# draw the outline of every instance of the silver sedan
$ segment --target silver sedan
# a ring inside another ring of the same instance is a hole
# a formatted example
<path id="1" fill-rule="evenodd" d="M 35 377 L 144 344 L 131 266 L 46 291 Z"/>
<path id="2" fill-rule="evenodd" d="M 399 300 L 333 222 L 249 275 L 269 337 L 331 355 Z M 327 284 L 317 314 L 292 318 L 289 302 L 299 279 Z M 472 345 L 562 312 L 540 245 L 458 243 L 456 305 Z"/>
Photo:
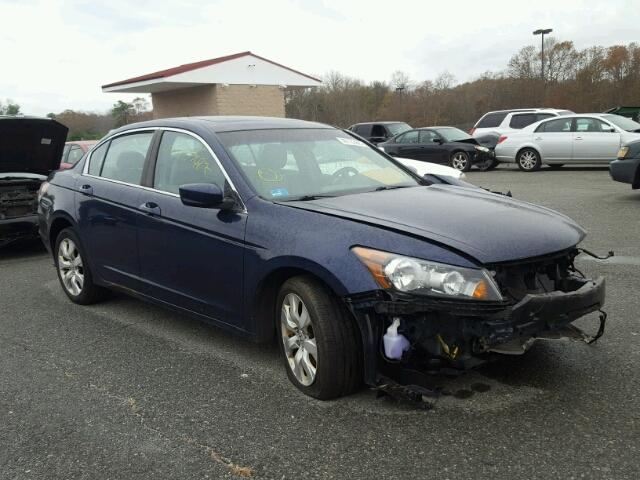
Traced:
<path id="1" fill-rule="evenodd" d="M 616 158 L 620 147 L 630 141 L 640 139 L 640 124 L 628 118 L 612 114 L 577 114 L 539 121 L 517 132 L 510 132 L 501 136 L 495 149 L 496 158 L 499 162 L 516 163 L 522 171 L 537 171 L 544 163 L 556 168 L 566 164 L 607 164 Z"/>

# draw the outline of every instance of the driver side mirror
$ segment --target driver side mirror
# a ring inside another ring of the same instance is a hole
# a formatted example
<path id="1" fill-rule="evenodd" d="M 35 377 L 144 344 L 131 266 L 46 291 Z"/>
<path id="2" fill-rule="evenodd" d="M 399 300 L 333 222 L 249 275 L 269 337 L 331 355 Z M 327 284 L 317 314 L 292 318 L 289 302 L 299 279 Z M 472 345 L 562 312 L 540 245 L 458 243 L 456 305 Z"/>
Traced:
<path id="1" fill-rule="evenodd" d="M 433 143 L 442 144 L 443 142 L 442 138 L 438 137 L 434 138 L 432 140 Z"/>
<path id="2" fill-rule="evenodd" d="M 614 127 L 609 125 L 603 125 L 602 127 L 602 131 L 604 132 L 611 133 L 615 133 L 616 131 Z"/>
<path id="3" fill-rule="evenodd" d="M 217 208 L 223 210 L 227 210 L 231 209 L 236 205 L 232 198 L 225 198 L 223 191 L 218 185 L 206 183 L 198 183 L 194 184 L 186 184 L 179 187 L 180 199 L 184 205 L 201 208 Z"/>

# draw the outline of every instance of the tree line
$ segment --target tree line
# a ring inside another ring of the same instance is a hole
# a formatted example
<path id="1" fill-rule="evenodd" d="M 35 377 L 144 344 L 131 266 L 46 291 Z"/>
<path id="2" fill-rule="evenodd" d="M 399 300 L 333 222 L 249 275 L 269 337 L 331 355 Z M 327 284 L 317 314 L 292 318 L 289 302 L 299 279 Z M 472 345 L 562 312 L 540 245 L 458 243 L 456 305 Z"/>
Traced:
<path id="1" fill-rule="evenodd" d="M 545 41 L 544 78 L 541 77 L 541 61 L 540 48 L 532 45 L 524 47 L 512 56 L 504 70 L 499 72 L 487 72 L 472 81 L 457 84 L 454 76 L 446 71 L 433 80 L 414 81 L 402 72 L 395 72 L 388 82 L 376 81 L 368 83 L 333 72 L 324 76 L 322 86 L 316 89 L 292 91 L 287 94 L 286 116 L 322 122 L 343 127 L 362 121 L 389 120 L 405 121 L 413 126 L 452 125 L 468 128 L 483 114 L 491 110 L 528 107 L 552 107 L 572 110 L 578 112 L 600 112 L 618 105 L 640 105 L 640 45 L 633 43 L 608 47 L 596 46 L 578 50 L 571 41 L 558 41 L 549 37 Z"/>

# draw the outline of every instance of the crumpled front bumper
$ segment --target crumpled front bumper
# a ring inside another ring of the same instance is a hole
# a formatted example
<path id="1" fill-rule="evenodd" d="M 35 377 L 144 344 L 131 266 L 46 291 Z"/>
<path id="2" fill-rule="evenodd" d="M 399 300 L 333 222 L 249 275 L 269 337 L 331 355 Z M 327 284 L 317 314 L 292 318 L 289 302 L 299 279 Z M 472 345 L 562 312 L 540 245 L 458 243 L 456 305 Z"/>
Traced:
<path id="1" fill-rule="evenodd" d="M 438 337 L 448 339 L 469 356 L 481 356 L 496 347 L 519 339 L 544 338 L 559 332 L 584 315 L 602 309 L 605 301 L 605 278 L 585 279 L 572 276 L 563 280 L 562 290 L 538 294 L 527 294 L 519 302 L 486 302 L 453 300 L 378 291 L 352 296 L 345 300 L 358 322 L 362 334 L 365 357 L 365 381 L 371 385 L 380 384 L 380 380 L 402 373 L 397 363 L 392 366 L 380 352 L 380 339 L 390 319 L 398 317 L 412 326 L 406 330 L 412 344 L 420 338 Z M 415 361 L 407 361 L 404 366 L 413 370 L 421 370 Z M 462 362 L 458 362 L 456 368 L 466 368 Z M 601 331 L 605 322 L 601 320 Z"/>

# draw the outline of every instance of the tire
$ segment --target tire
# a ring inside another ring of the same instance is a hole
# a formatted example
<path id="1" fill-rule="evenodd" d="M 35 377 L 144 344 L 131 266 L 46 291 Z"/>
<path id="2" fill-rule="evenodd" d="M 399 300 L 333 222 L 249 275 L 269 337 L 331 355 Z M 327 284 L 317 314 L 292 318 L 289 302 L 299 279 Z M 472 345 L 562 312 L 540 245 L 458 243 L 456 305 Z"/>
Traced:
<path id="1" fill-rule="evenodd" d="M 539 154 L 536 150 L 529 148 L 525 148 L 518 152 L 516 159 L 516 162 L 521 170 L 529 172 L 536 171 L 540 169 L 542 164 L 541 158 Z"/>
<path id="2" fill-rule="evenodd" d="M 565 164 L 549 164 L 549 167 L 552 169 L 557 170 L 555 169 L 560 169 Z"/>
<path id="3" fill-rule="evenodd" d="M 476 163 L 475 166 L 479 171 L 487 171 L 492 170 L 496 168 L 499 162 L 496 160 L 492 158 L 490 158 L 480 163 Z"/>
<path id="4" fill-rule="evenodd" d="M 88 264 L 85 252 L 78 237 L 72 228 L 64 228 L 58 235 L 53 253 L 55 266 L 62 289 L 72 302 L 79 304 L 85 305 L 94 303 L 104 298 L 106 290 L 94 284 L 92 273 Z"/>
<path id="5" fill-rule="evenodd" d="M 278 339 L 286 371 L 291 382 L 306 395 L 323 400 L 339 397 L 354 392 L 361 386 L 363 377 L 362 365 L 363 357 L 358 328 L 347 310 L 323 284 L 308 276 L 298 276 L 287 280 L 282 286 L 278 295 L 276 306 Z M 315 344 L 315 357 L 313 350 Z"/>
<path id="6" fill-rule="evenodd" d="M 453 168 L 463 172 L 468 172 L 471 168 L 471 162 L 469 156 L 466 152 L 462 151 L 456 151 L 451 154 L 449 165 Z"/>

